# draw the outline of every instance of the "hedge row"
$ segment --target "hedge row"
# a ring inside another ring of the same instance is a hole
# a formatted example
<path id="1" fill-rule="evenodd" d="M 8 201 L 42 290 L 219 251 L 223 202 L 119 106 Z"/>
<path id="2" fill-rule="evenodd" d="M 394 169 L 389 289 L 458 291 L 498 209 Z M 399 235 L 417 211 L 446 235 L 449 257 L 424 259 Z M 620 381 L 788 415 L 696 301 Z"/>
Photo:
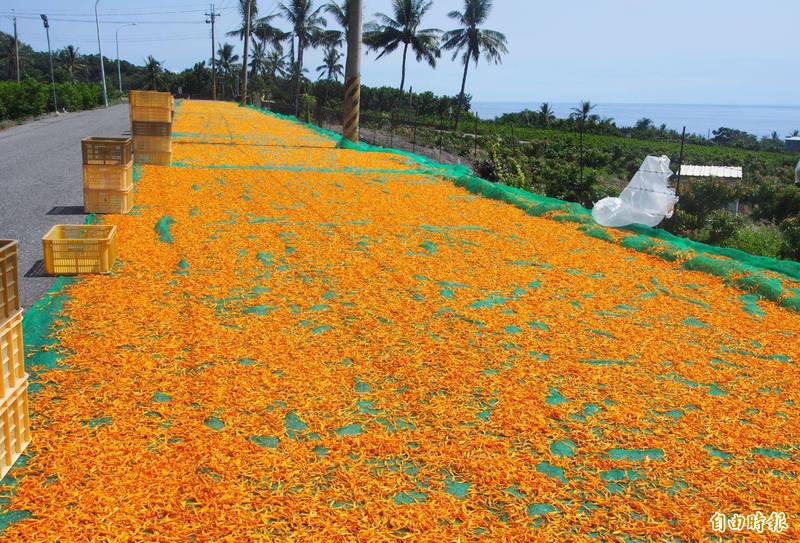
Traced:
<path id="1" fill-rule="evenodd" d="M 53 91 L 50 84 L 39 82 L 32 79 L 28 79 L 19 83 L 12 81 L 0 81 L 0 120 L 17 120 L 39 115 L 53 110 Z M 59 111 L 74 111 L 90 109 L 99 106 L 103 103 L 101 87 L 96 84 L 78 83 L 60 83 L 55 85 Z"/>

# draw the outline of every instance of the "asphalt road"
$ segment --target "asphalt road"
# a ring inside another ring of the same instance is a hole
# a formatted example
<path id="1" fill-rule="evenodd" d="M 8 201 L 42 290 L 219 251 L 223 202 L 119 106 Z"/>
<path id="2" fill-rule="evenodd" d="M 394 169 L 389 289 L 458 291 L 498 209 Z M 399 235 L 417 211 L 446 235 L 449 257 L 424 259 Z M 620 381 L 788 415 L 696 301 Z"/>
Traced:
<path id="1" fill-rule="evenodd" d="M 26 308 L 33 304 L 51 285 L 55 278 L 44 276 L 41 238 L 54 224 L 82 223 L 85 218 L 83 206 L 81 139 L 88 136 L 117 136 L 129 134 L 128 106 L 123 104 L 104 109 L 63 114 L 57 117 L 50 117 L 0 131 L 0 239 L 19 239 L 18 247 L 21 303 Z"/>

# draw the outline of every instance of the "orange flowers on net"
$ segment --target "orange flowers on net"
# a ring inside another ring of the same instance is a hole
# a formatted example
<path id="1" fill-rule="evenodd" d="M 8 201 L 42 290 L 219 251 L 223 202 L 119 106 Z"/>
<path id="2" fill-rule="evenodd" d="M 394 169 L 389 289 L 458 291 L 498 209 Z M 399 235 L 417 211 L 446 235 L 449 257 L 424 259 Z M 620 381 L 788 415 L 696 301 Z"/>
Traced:
<path id="1" fill-rule="evenodd" d="M 35 418 L 31 455 L 7 507 L 32 513 L 5 530 L 7 541 L 83 540 L 230 541 L 286 539 L 310 541 L 566 540 L 574 536 L 653 541 L 706 539 L 714 512 L 786 511 L 791 534 L 797 531 L 798 396 L 800 316 L 772 303 L 744 301 L 719 279 L 588 237 L 573 224 L 529 216 L 510 205 L 474 196 L 400 155 L 335 149 L 336 142 L 301 125 L 228 104 L 184 101 L 176 111 L 173 167 L 144 166 L 132 215 L 106 218 L 118 227 L 120 262 L 111 276 L 88 276 L 68 287 L 61 327 L 54 331 L 62 357 L 57 369 L 39 375 L 41 389 L 30 399 Z"/>

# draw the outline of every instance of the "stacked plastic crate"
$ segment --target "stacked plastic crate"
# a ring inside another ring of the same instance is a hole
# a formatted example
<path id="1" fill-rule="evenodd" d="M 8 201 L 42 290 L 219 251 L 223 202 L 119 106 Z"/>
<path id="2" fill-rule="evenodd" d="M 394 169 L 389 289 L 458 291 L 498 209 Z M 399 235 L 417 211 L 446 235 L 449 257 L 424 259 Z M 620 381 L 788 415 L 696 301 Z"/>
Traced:
<path id="1" fill-rule="evenodd" d="M 127 214 L 133 206 L 133 176 L 132 143 L 130 138 L 89 137 L 82 140 L 84 191 L 84 210 L 88 213 L 113 214 Z"/>
<path id="2" fill-rule="evenodd" d="M 133 91 L 129 92 L 129 98 L 131 122 L 131 131 L 134 143 L 134 153 L 136 161 L 140 163 L 163 165 L 170 165 L 172 156 L 172 145 L 171 136 L 174 111 L 174 100 L 171 94 L 167 92 L 143 91 Z"/>
<path id="3" fill-rule="evenodd" d="M 18 275 L 17 242 L 12 240 L 0 240 L 0 399 L 0 457 L 0 478 L 4 477 L 29 444 L 31 439 L 28 409 L 28 377 L 25 372 L 24 361 L 22 321 L 22 313 L 19 302 Z"/>

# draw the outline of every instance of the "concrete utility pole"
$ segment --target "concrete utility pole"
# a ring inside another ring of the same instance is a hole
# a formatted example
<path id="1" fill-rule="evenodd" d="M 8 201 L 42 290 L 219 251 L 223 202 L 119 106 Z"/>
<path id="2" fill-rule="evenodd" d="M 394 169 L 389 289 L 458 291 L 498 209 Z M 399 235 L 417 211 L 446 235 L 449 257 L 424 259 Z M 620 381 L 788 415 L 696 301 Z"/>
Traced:
<path id="1" fill-rule="evenodd" d="M 211 34 L 212 56 L 211 58 L 212 62 L 212 100 L 216 100 L 217 96 L 216 92 L 217 88 L 216 80 L 215 39 L 215 19 L 221 15 L 215 12 L 214 4 L 210 3 L 210 13 L 206 13 L 206 23 L 211 25 Z"/>
<path id="2" fill-rule="evenodd" d="M 20 70 L 19 47 L 19 41 L 17 29 L 17 20 L 15 10 L 12 10 L 13 16 L 14 35 L 15 45 L 15 53 L 16 73 L 16 77 L 18 84 L 20 81 Z"/>
<path id="3" fill-rule="evenodd" d="M 349 0 L 349 9 L 346 68 L 344 92 L 344 110 L 343 137 L 353 142 L 359 142 L 360 106 L 360 72 L 362 29 L 362 0 Z"/>
<path id="4" fill-rule="evenodd" d="M 101 46 L 98 12 L 97 9 L 99 1 L 100 0 L 96 0 L 94 9 L 95 11 L 96 26 L 98 45 L 100 60 L 101 73 L 102 83 L 103 92 L 104 104 L 107 109 L 108 103 L 106 83 L 104 67 L 104 63 Z"/>
<path id="5" fill-rule="evenodd" d="M 51 77 L 51 81 L 53 93 L 54 105 L 54 110 L 56 114 L 58 114 L 57 99 L 56 91 L 52 58 L 52 53 L 50 45 L 49 32 L 49 24 L 47 16 L 45 14 L 41 14 L 40 16 L 43 22 L 44 27 L 46 31 L 48 48 L 49 58 L 49 62 Z"/>
<path id="6" fill-rule="evenodd" d="M 120 94 L 123 91 L 122 86 L 121 73 L 120 62 L 119 47 L 118 34 L 120 29 L 130 26 L 136 26 L 136 23 L 130 23 L 118 27 L 115 33 L 116 49 L 116 57 L 118 72 L 118 82 Z"/>
<path id="7" fill-rule="evenodd" d="M 251 27 L 251 9 L 252 1 L 248 0 L 246 2 L 246 17 L 243 50 L 243 60 L 241 78 L 242 79 L 241 102 L 245 104 L 247 103 L 248 86 L 248 51 Z"/>

